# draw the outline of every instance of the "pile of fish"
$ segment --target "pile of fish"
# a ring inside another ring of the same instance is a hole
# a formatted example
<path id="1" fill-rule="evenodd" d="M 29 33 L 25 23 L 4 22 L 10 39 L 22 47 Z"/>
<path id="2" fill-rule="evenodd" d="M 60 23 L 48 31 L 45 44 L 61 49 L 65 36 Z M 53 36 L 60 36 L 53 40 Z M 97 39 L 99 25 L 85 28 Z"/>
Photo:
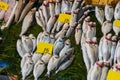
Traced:
<path id="1" fill-rule="evenodd" d="M 35 79 L 35 80 L 39 79 L 38 78 L 45 70 L 47 67 L 47 71 L 46 76 L 50 76 L 51 72 L 52 71 L 54 70 L 56 74 L 61 71 L 65 70 L 66 68 L 70 66 L 73 61 L 75 56 L 74 53 L 74 48 L 71 48 L 71 43 L 69 39 L 66 40 L 60 36 L 56 40 L 53 35 L 50 35 L 46 32 L 40 32 L 36 40 L 36 38 L 35 38 L 33 34 L 31 34 L 28 36 L 23 35 L 21 38 L 22 39 L 18 39 L 16 47 L 18 52 L 22 59 L 21 61 L 21 65 L 19 66 L 21 66 L 22 78 L 24 80 L 31 72 L 33 69 L 33 75 Z M 51 54 L 45 54 L 34 51 L 36 50 L 36 44 L 37 46 L 39 42 L 44 42 L 54 44 L 53 51 L 53 53 Z"/>
<path id="2" fill-rule="evenodd" d="M 16 9 L 18 2 L 15 0 L 0 0 L 3 2 L 7 3 L 9 6 L 7 10 L 6 11 L 1 9 L 0 12 L 0 20 L 3 20 L 4 22 L 1 26 L 1 30 L 2 30 L 7 27 L 9 27 L 12 22 L 12 21 L 14 17 L 14 13 Z"/>

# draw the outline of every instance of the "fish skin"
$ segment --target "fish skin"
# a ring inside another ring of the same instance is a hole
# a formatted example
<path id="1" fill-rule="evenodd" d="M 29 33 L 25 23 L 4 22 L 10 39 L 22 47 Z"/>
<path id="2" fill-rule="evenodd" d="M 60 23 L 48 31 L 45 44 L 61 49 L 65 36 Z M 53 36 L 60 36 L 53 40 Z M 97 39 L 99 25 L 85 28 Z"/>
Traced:
<path id="1" fill-rule="evenodd" d="M 29 34 L 29 36 L 33 43 L 33 51 L 36 49 L 37 43 L 36 37 L 32 34 Z"/>
<path id="2" fill-rule="evenodd" d="M 102 8 L 97 6 L 95 8 L 95 15 L 100 24 L 102 25 L 104 21 L 104 12 Z"/>
<path id="3" fill-rule="evenodd" d="M 33 63 L 36 64 L 38 60 L 40 60 L 42 56 L 42 54 L 37 52 L 34 52 L 34 54 L 32 56 Z"/>
<path id="4" fill-rule="evenodd" d="M 34 79 L 37 80 L 38 80 L 38 77 L 41 76 L 45 69 L 45 65 L 43 61 L 41 60 L 37 61 L 37 62 L 34 67 L 33 71 Z"/>
<path id="5" fill-rule="evenodd" d="M 75 37 L 76 45 L 79 45 L 80 43 L 81 38 L 82 34 L 82 28 L 81 24 L 78 24 L 75 30 Z"/>
<path id="6" fill-rule="evenodd" d="M 61 13 L 63 13 L 67 11 L 71 11 L 70 7 L 70 3 L 66 0 L 62 0 L 61 9 Z"/>
<path id="7" fill-rule="evenodd" d="M 60 37 L 55 41 L 53 51 L 53 55 L 59 55 L 59 53 L 62 49 L 64 46 L 64 40 Z"/>
<path id="8" fill-rule="evenodd" d="M 114 18 L 116 19 L 120 19 L 120 0 L 116 5 L 114 13 Z"/>
<path id="9" fill-rule="evenodd" d="M 74 0 L 74 2 L 72 6 L 71 12 L 72 12 L 78 8 L 82 1 L 80 0 Z"/>
<path id="10" fill-rule="evenodd" d="M 53 16 L 55 13 L 55 5 L 53 1 L 51 0 L 49 3 L 50 16 Z"/>
<path id="11" fill-rule="evenodd" d="M 57 74 L 59 72 L 64 70 L 69 67 L 72 63 L 75 57 L 75 55 L 72 55 L 70 59 L 61 65 L 60 66 L 56 71 L 55 74 Z"/>
<path id="12" fill-rule="evenodd" d="M 64 56 L 67 50 L 71 47 L 71 43 L 69 39 L 68 38 L 65 42 L 63 49 L 60 51 L 59 56 L 62 57 Z"/>
<path id="13" fill-rule="evenodd" d="M 61 28 L 64 24 L 64 23 L 59 21 L 57 24 L 57 26 L 56 31 L 59 32 Z M 53 31 L 52 30 L 52 32 L 53 32 Z"/>
<path id="14" fill-rule="evenodd" d="M 31 25 L 33 21 L 36 10 L 36 8 L 32 8 L 34 9 L 31 9 L 27 15 L 25 17 L 23 21 L 21 32 L 19 36 L 21 36 L 26 33 L 26 32 Z"/>
<path id="15" fill-rule="evenodd" d="M 19 0 L 18 3 L 18 4 L 15 11 L 15 17 L 14 22 L 17 23 L 19 19 L 20 15 L 22 11 L 25 6 L 26 3 L 25 2 L 27 1 L 23 0 Z"/>
<path id="16" fill-rule="evenodd" d="M 102 26 L 101 30 L 102 28 L 102 32 L 104 36 L 112 30 L 112 25 L 113 25 L 111 21 L 105 21 L 102 25 Z"/>
<path id="17" fill-rule="evenodd" d="M 55 14 L 57 15 L 61 13 L 61 2 L 56 2 L 55 5 Z"/>
<path id="18" fill-rule="evenodd" d="M 105 7 L 105 16 L 106 20 L 111 21 L 113 19 L 114 13 L 114 9 L 112 5 L 106 4 Z"/>
<path id="19" fill-rule="evenodd" d="M 50 40 L 51 38 L 50 43 L 53 44 L 54 44 L 55 40 L 55 38 L 54 34 L 50 34 Z"/>
<path id="20" fill-rule="evenodd" d="M 19 39 L 18 38 L 16 45 L 17 51 L 19 54 L 19 55 L 21 58 L 25 55 L 26 51 L 23 46 L 23 44 L 21 40 Z"/>
<path id="21" fill-rule="evenodd" d="M 100 80 L 106 80 L 107 78 L 109 68 L 104 66 L 102 69 L 102 72 Z"/>
<path id="22" fill-rule="evenodd" d="M 56 23 L 54 25 L 52 30 L 51 31 L 52 34 L 55 34 L 56 33 L 56 29 L 58 24 L 58 21 L 56 21 Z"/>
<path id="23" fill-rule="evenodd" d="M 37 46 L 39 41 L 40 42 L 42 40 L 43 32 L 40 32 L 37 37 Z"/>
<path id="24" fill-rule="evenodd" d="M 22 36 L 22 41 L 24 49 L 29 53 L 31 53 L 33 50 L 33 43 L 31 39 L 27 36 Z"/>
<path id="25" fill-rule="evenodd" d="M 47 71 L 46 76 L 50 76 L 50 72 L 55 69 L 58 64 L 58 63 L 60 59 L 58 55 L 53 55 L 50 59 L 47 66 Z"/>
<path id="26" fill-rule="evenodd" d="M 49 43 L 50 41 L 50 36 L 47 32 L 43 32 L 43 34 L 40 41 L 42 42 L 46 42 Z"/>
<path id="27" fill-rule="evenodd" d="M 30 0 L 26 6 L 24 8 L 19 19 L 19 20 L 17 24 L 21 22 L 25 17 L 27 14 L 32 8 L 35 2 L 35 0 Z"/>
<path id="28" fill-rule="evenodd" d="M 120 56 L 119 51 L 120 53 L 120 39 L 117 44 L 116 53 L 116 55 L 117 59 L 116 57 L 117 64 L 119 64 L 120 66 Z"/>

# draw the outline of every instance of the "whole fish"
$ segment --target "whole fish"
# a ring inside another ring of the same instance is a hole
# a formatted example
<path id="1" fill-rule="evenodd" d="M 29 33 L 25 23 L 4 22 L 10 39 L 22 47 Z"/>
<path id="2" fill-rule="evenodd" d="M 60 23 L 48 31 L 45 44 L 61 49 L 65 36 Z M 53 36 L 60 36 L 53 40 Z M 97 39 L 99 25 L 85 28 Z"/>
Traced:
<path id="1" fill-rule="evenodd" d="M 36 8 L 32 8 L 34 9 L 31 9 L 27 15 L 25 17 L 23 21 L 21 32 L 19 36 L 21 36 L 26 33 L 26 32 L 31 25 L 33 21 L 35 12 L 36 12 Z"/>
<path id="2" fill-rule="evenodd" d="M 113 23 L 113 31 L 115 32 L 115 35 L 119 35 L 120 31 L 120 27 L 119 26 L 115 26 L 114 23 L 115 25 L 115 20 Z"/>
<path id="3" fill-rule="evenodd" d="M 45 55 L 44 53 L 41 59 L 42 60 L 43 60 L 45 64 L 47 64 L 52 56 L 51 54 L 47 53 Z"/>
<path id="4" fill-rule="evenodd" d="M 36 64 L 38 60 L 40 60 L 42 56 L 42 54 L 37 52 L 34 52 L 33 56 L 32 57 L 33 63 Z"/>
<path id="5" fill-rule="evenodd" d="M 23 67 L 22 70 L 22 80 L 26 80 L 24 79 L 29 75 L 33 68 L 33 62 L 31 61 L 26 61 L 26 62 Z"/>
<path id="6" fill-rule="evenodd" d="M 55 23 L 57 19 L 57 15 L 53 15 L 53 17 L 52 15 L 48 21 L 46 30 L 49 34 L 51 31 L 51 30 Z"/>
<path id="7" fill-rule="evenodd" d="M 102 8 L 97 6 L 95 8 L 95 15 L 100 24 L 102 25 L 104 21 L 104 12 Z"/>
<path id="8" fill-rule="evenodd" d="M 47 66 L 47 72 L 46 76 L 50 76 L 50 72 L 56 68 L 60 59 L 58 55 L 53 55 L 50 59 Z"/>
<path id="9" fill-rule="evenodd" d="M 76 45 L 79 45 L 81 39 L 82 33 L 82 28 L 81 24 L 78 24 L 78 25 L 75 30 L 75 37 Z"/>
<path id="10" fill-rule="evenodd" d="M 65 42 L 63 49 L 60 51 L 59 56 L 62 57 L 64 56 L 67 50 L 71 47 L 71 43 L 69 39 L 68 38 Z"/>
<path id="11" fill-rule="evenodd" d="M 29 34 L 29 36 L 33 43 L 33 52 L 35 50 L 37 45 L 37 41 L 34 35 L 33 34 Z"/>
<path id="12" fill-rule="evenodd" d="M 116 19 L 120 19 L 120 0 L 116 5 L 114 13 L 114 18 Z"/>
<path id="13" fill-rule="evenodd" d="M 114 9 L 112 5 L 106 4 L 105 7 L 105 16 L 106 20 L 111 21 L 114 15 Z"/>
<path id="14" fill-rule="evenodd" d="M 33 50 L 33 43 L 31 39 L 27 36 L 22 36 L 22 41 L 24 49 L 29 53 L 31 53 Z"/>
<path id="15" fill-rule="evenodd" d="M 69 67 L 73 61 L 75 57 L 75 55 L 72 55 L 70 59 L 61 65 L 60 66 L 56 71 L 55 74 L 56 74 L 60 71 L 62 71 Z"/>
<path id="16" fill-rule="evenodd" d="M 55 5 L 53 1 L 51 1 L 53 0 L 49 1 L 49 4 L 50 16 L 53 16 L 55 13 Z"/>
<path id="17" fill-rule="evenodd" d="M 45 69 L 45 65 L 43 61 L 42 60 L 38 60 L 34 67 L 33 71 L 34 79 L 34 80 L 38 80 L 38 77 L 41 76 Z"/>
<path id="18" fill-rule="evenodd" d="M 21 40 L 19 39 L 18 39 L 16 44 L 17 52 L 18 52 L 20 57 L 23 57 L 25 55 L 26 51 L 23 46 L 23 44 Z"/>
<path id="19" fill-rule="evenodd" d="M 14 22 L 17 23 L 21 14 L 23 9 L 24 9 L 26 3 L 25 2 L 27 1 L 23 0 L 19 0 L 18 3 L 18 4 L 15 11 L 15 17 Z"/>
<path id="20" fill-rule="evenodd" d="M 35 0 L 29 0 L 28 4 L 25 6 L 20 16 L 18 23 L 22 21 L 30 10 L 31 10 L 35 2 Z"/>
<path id="21" fill-rule="evenodd" d="M 60 37 L 55 41 L 53 51 L 53 55 L 59 55 L 59 53 L 62 49 L 64 46 L 64 40 Z"/>
<path id="22" fill-rule="evenodd" d="M 104 36 L 111 31 L 112 27 L 112 23 L 109 21 L 105 21 L 102 25 L 102 32 Z"/>

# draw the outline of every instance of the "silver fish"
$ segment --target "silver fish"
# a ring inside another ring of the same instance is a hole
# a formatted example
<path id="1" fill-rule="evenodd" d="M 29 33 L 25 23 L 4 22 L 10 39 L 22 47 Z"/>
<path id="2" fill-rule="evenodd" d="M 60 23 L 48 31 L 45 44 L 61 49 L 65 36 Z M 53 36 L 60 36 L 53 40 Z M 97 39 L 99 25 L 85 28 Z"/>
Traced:
<path id="1" fill-rule="evenodd" d="M 46 32 L 44 32 L 41 38 L 41 42 L 45 42 L 49 43 L 50 41 L 50 35 Z"/>
<path id="2" fill-rule="evenodd" d="M 39 41 L 40 42 L 42 40 L 43 32 L 40 32 L 37 37 L 37 46 Z"/>
<path id="3" fill-rule="evenodd" d="M 69 2 L 66 0 L 62 0 L 61 9 L 62 14 L 63 13 L 67 11 L 71 11 Z"/>
<path id="4" fill-rule="evenodd" d="M 107 67 L 103 67 L 102 70 L 102 72 L 100 80 L 106 80 L 107 78 L 109 68 Z"/>
<path id="5" fill-rule="evenodd" d="M 55 3 L 55 14 L 57 15 L 61 13 L 61 2 L 59 1 Z"/>
<path id="6" fill-rule="evenodd" d="M 34 52 L 33 56 L 32 57 L 33 63 L 36 64 L 38 60 L 40 60 L 42 56 L 42 54 L 37 52 Z"/>
<path id="7" fill-rule="evenodd" d="M 72 12 L 77 9 L 81 2 L 81 0 L 74 0 L 74 2 L 72 6 L 71 12 Z"/>
<path id="8" fill-rule="evenodd" d="M 49 1 L 49 4 L 50 16 L 53 16 L 55 13 L 55 5 L 53 1 L 51 1 L 53 0 Z"/>
<path id="9" fill-rule="evenodd" d="M 57 25 L 56 31 L 59 32 L 61 28 L 64 24 L 63 22 L 58 22 Z"/>
<path id="10" fill-rule="evenodd" d="M 41 59 L 43 61 L 44 61 L 45 64 L 47 64 L 52 56 L 51 54 L 47 53 L 45 55 L 44 53 Z"/>
<path id="11" fill-rule="evenodd" d="M 55 38 L 54 34 L 50 34 L 50 40 L 51 38 L 50 43 L 54 44 L 55 40 Z"/>
<path id="12" fill-rule="evenodd" d="M 27 15 L 25 17 L 23 21 L 21 32 L 19 36 L 21 36 L 26 33 L 26 32 L 31 25 L 33 21 L 35 12 L 36 12 L 36 8 L 32 8 L 34 9 L 31 9 Z"/>
<path id="13" fill-rule="evenodd" d="M 114 15 L 115 20 L 116 19 L 120 19 L 120 1 L 119 1 L 116 6 L 115 8 Z"/>

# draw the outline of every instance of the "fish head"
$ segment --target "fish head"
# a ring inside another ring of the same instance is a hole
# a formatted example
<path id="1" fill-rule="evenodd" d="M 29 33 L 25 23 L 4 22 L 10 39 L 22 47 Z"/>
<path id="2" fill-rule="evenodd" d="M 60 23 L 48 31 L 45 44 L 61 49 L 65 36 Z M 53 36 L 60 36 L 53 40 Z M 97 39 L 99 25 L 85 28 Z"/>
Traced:
<path id="1" fill-rule="evenodd" d="M 110 32 L 109 35 L 108 33 L 106 37 L 105 35 L 105 39 L 107 40 L 111 40 L 112 34 Z"/>
<path id="2" fill-rule="evenodd" d="M 111 41 L 113 42 L 117 42 L 117 36 L 115 34 L 113 37 L 112 35 Z"/>
<path id="3" fill-rule="evenodd" d="M 31 13 L 34 14 L 36 12 L 37 8 L 32 8 L 30 11 L 30 15 Z"/>
<path id="4" fill-rule="evenodd" d="M 70 45 L 71 44 L 70 39 L 68 39 L 65 41 L 65 45 Z"/>
<path id="5" fill-rule="evenodd" d="M 85 19 L 86 22 L 89 22 L 90 20 L 90 16 L 87 16 Z"/>
<path id="6" fill-rule="evenodd" d="M 64 30 L 68 30 L 69 26 L 68 22 L 67 24 L 66 22 L 63 27 Z"/>
<path id="7" fill-rule="evenodd" d="M 74 53 L 74 48 L 71 48 L 67 50 L 65 54 L 65 55 L 69 55 Z"/>

